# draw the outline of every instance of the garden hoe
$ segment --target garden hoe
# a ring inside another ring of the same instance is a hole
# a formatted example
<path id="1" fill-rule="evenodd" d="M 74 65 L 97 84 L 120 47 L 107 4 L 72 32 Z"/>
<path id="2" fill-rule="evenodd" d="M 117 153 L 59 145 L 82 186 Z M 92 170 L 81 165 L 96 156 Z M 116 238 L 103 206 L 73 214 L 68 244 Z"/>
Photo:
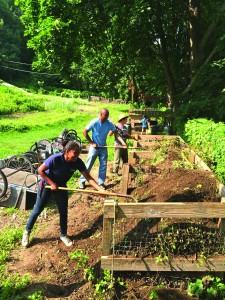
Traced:
<path id="1" fill-rule="evenodd" d="M 72 188 L 62 187 L 58 187 L 59 190 L 63 190 L 79 192 L 86 193 L 97 194 L 101 195 L 117 197 L 121 197 L 130 198 L 136 202 L 137 202 L 135 198 L 130 195 L 124 194 L 120 194 L 111 192 L 103 191 L 87 190 Z M 47 185 L 46 184 L 45 188 L 51 189 L 51 186 Z"/>
<path id="2" fill-rule="evenodd" d="M 133 147 L 127 146 L 129 147 L 125 148 L 122 146 L 97 146 L 97 148 L 113 148 L 117 149 L 115 148 L 129 149 L 140 149 L 145 150 L 148 148 L 142 147 Z"/>

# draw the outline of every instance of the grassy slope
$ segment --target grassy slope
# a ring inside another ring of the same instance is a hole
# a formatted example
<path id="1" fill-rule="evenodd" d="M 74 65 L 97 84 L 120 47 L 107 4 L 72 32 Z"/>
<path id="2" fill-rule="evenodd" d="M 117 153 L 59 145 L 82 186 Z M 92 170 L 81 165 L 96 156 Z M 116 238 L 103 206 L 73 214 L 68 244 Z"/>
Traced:
<path id="1" fill-rule="evenodd" d="M 16 154 L 21 154 L 29 150 L 34 143 L 44 138 L 50 139 L 59 136 L 64 128 L 71 129 L 75 129 L 84 143 L 86 142 L 82 134 L 83 129 L 91 119 L 98 117 L 98 114 L 101 108 L 105 107 L 109 109 L 110 113 L 110 119 L 115 123 L 119 114 L 122 112 L 127 112 L 130 107 L 129 105 L 104 103 L 94 103 L 81 99 L 71 99 L 59 97 L 52 97 L 40 95 L 41 101 L 45 101 L 46 112 L 42 112 L 22 113 L 21 112 L 6 116 L 0 118 L 0 136 L 0 158 L 4 158 Z M 1 93 L 2 104 L 4 101 L 4 93 L 8 96 L 7 89 L 11 92 L 12 87 L 4 87 L 4 92 Z M 16 92 L 17 97 L 14 95 L 15 98 L 20 99 L 21 93 L 24 98 L 24 94 L 19 88 Z M 109 145 L 113 144 L 113 137 L 108 137 L 108 143 Z M 39 95 L 34 95 L 33 98 L 38 99 Z M 109 158 L 112 159 L 112 153 Z"/>

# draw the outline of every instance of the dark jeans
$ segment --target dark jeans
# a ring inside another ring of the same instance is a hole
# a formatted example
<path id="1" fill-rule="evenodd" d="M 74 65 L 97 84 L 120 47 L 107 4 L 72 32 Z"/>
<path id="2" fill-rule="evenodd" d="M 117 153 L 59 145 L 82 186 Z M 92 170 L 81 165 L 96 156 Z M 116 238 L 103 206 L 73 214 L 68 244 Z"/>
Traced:
<path id="1" fill-rule="evenodd" d="M 62 190 L 52 191 L 48 189 L 43 188 L 43 189 L 40 195 L 40 187 L 39 187 L 37 192 L 37 196 L 35 205 L 30 215 L 26 226 L 26 230 L 30 233 L 38 217 L 46 206 L 52 195 L 54 196 L 58 208 L 60 219 L 60 235 L 64 237 L 67 233 L 67 229 L 68 207 L 68 195 L 67 191 Z"/>

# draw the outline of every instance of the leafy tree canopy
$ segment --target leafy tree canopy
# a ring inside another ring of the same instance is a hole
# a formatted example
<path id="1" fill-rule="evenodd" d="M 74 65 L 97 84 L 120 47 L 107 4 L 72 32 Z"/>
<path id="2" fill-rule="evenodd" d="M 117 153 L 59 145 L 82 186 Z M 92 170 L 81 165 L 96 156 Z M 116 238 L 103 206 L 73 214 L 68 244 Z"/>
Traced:
<path id="1" fill-rule="evenodd" d="M 222 83 L 211 84 L 212 88 L 202 93 L 203 84 L 207 84 L 206 77 L 215 79 L 216 64 L 221 66 L 216 69 L 223 73 L 225 22 L 223 17 L 225 5 L 225 0 L 208 1 L 204 0 L 166 0 L 160 1 L 132 0 L 128 1 L 122 0 L 84 0 L 16 0 L 16 3 L 22 11 L 22 21 L 25 27 L 25 34 L 29 39 L 28 46 L 34 50 L 36 55 L 33 65 L 37 70 L 46 69 L 60 74 L 65 82 L 72 82 L 79 79 L 83 81 L 83 88 L 97 93 L 101 91 L 108 96 L 116 96 L 126 98 L 131 97 L 131 86 L 135 95 L 141 102 L 141 96 L 149 105 L 156 99 L 165 100 L 171 108 L 175 111 L 187 103 L 189 107 L 201 98 L 207 99 L 206 102 L 211 102 L 212 93 L 219 104 L 223 103 L 222 91 L 224 87 Z M 201 88 L 202 95 L 198 95 Z M 212 112 L 209 108 L 206 113 Z M 191 114 L 191 109 L 187 110 Z M 217 90 L 219 84 L 219 93 Z"/>

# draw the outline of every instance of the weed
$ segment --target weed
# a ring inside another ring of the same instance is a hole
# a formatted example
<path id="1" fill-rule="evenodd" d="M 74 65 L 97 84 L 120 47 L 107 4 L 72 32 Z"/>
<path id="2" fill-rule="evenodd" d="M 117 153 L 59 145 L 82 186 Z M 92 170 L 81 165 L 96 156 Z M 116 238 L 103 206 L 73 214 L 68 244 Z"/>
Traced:
<path id="1" fill-rule="evenodd" d="M 17 209 L 13 207 L 8 207 L 10 208 L 6 208 L 4 211 L 5 214 L 10 215 L 18 211 L 17 210 Z"/>
<path id="2" fill-rule="evenodd" d="M 78 267 L 82 267 L 88 262 L 89 258 L 89 256 L 84 254 L 83 250 L 81 249 L 76 249 L 76 250 L 70 253 L 70 259 L 75 260 L 73 259 L 77 259 L 78 260 L 77 265 Z"/>
<path id="3" fill-rule="evenodd" d="M 84 269 L 84 280 L 85 278 L 88 282 L 92 282 L 96 281 L 96 277 L 94 273 L 94 269 L 93 267 L 89 267 L 89 268 Z"/>
<path id="4" fill-rule="evenodd" d="M 23 230 L 22 228 L 6 228 L 1 232 L 0 239 L 0 268 L 2 269 L 4 266 L 9 257 L 10 250 L 14 249 L 15 243 L 21 239 L 21 237 Z"/>
<path id="5" fill-rule="evenodd" d="M 198 299 L 203 300 L 208 300 L 212 299 L 219 300 L 223 300 L 225 296 L 225 284 L 223 283 L 222 282 L 221 278 L 215 277 L 208 275 L 208 276 L 201 278 L 203 279 L 198 279 L 193 283 L 189 282 L 188 285 L 188 295 L 194 297 L 198 297 Z"/>
<path id="6" fill-rule="evenodd" d="M 200 267 L 205 263 L 206 259 L 206 257 L 204 253 L 200 253 L 200 257 L 196 262 L 197 266 Z"/>
<path id="7" fill-rule="evenodd" d="M 169 261 L 169 257 L 166 255 L 160 255 L 162 254 L 158 255 L 155 259 L 156 263 L 159 263 L 165 261 Z"/>
<path id="8" fill-rule="evenodd" d="M 44 297 L 42 293 L 42 290 L 38 290 L 40 291 L 37 291 L 31 295 L 28 296 L 28 299 L 31 300 L 44 300 Z"/>
<path id="9" fill-rule="evenodd" d="M 115 278 L 111 276 L 111 274 L 110 270 L 104 270 L 103 277 L 102 279 L 98 280 L 96 284 L 95 285 L 95 290 L 94 294 L 96 295 L 100 295 L 109 294 L 113 289 L 115 284 L 126 287 L 126 284 L 118 277 L 116 280 Z"/>
<path id="10" fill-rule="evenodd" d="M 156 290 L 152 290 L 149 296 L 149 299 L 154 300 L 158 299 L 159 297 L 158 292 Z"/>
<path id="11" fill-rule="evenodd" d="M 30 283 L 30 279 L 29 275 L 28 275 L 21 277 L 20 275 L 16 275 L 14 276 L 10 276 L 3 280 L 2 279 L 2 283 L 0 285 L 1 300 L 8 300 L 10 299 L 21 300 L 24 298 L 23 297 L 19 295 L 19 292 Z M 33 298 L 36 300 L 42 299 L 40 298 Z"/>

